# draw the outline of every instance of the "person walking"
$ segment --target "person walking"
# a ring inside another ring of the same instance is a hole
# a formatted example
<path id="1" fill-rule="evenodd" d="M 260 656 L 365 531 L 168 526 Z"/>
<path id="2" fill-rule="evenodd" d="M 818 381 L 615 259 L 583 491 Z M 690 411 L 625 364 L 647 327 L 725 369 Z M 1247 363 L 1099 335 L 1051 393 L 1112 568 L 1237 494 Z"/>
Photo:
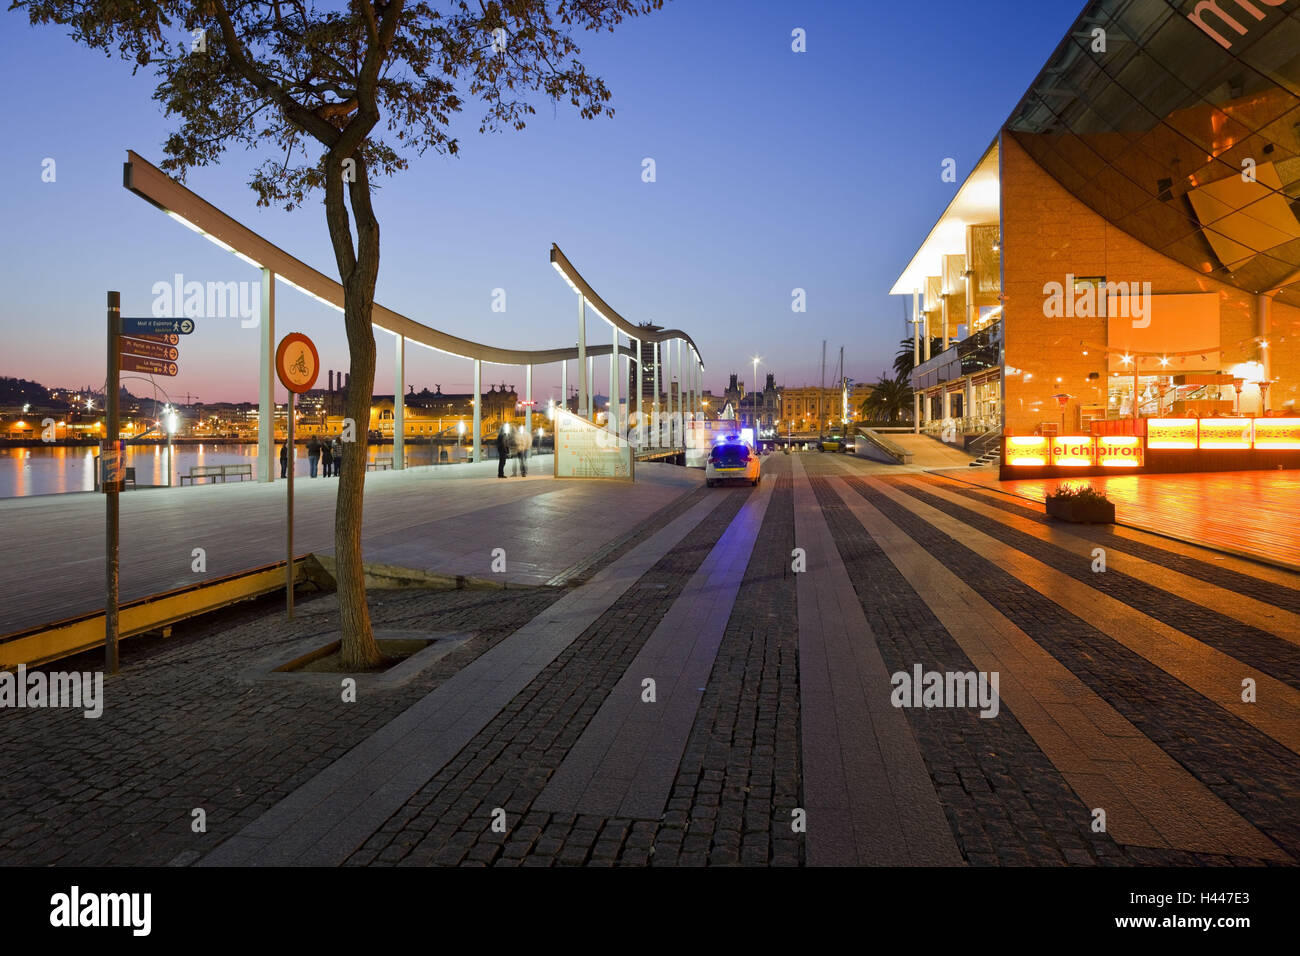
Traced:
<path id="1" fill-rule="evenodd" d="M 338 478 L 340 475 L 343 452 L 342 446 L 340 441 L 337 437 L 332 440 L 331 445 L 333 468 L 333 477 Z"/>
<path id="2" fill-rule="evenodd" d="M 517 437 L 516 445 L 520 469 L 522 477 L 527 477 L 527 457 L 531 448 L 532 440 L 531 432 L 525 427 L 519 427 L 516 429 Z"/>
<path id="3" fill-rule="evenodd" d="M 284 479 L 288 477 L 289 455 L 289 448 L 287 442 L 281 445 L 279 456 L 281 471 L 281 478 Z"/>
<path id="4" fill-rule="evenodd" d="M 500 426 L 496 438 L 496 445 L 498 460 L 498 477 L 503 478 L 507 477 L 504 472 L 505 464 L 507 459 L 510 455 L 510 443 L 507 429 L 507 425 L 503 422 Z"/>
<path id="5" fill-rule="evenodd" d="M 309 441 L 307 446 L 310 468 L 310 478 L 316 478 L 321 452 L 321 444 L 317 436 L 313 434 Z"/>
<path id="6" fill-rule="evenodd" d="M 331 477 L 333 473 L 333 457 L 330 443 L 327 441 L 321 442 L 321 455 L 322 473 L 323 477 Z"/>

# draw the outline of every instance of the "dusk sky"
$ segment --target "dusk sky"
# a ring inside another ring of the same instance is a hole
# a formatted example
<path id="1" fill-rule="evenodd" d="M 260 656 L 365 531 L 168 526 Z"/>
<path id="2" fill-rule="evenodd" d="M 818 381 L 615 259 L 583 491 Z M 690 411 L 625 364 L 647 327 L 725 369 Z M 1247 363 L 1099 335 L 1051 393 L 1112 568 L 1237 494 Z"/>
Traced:
<path id="1" fill-rule="evenodd" d="M 377 301 L 420 322 L 475 341 L 525 348 L 558 347 L 576 342 L 576 298 L 547 262 L 554 241 L 604 298 L 630 320 L 683 328 L 695 338 L 707 364 L 705 387 L 719 391 L 732 371 L 749 381 L 752 355 L 785 386 L 817 383 L 824 337 L 830 366 L 843 345 L 849 377 L 872 382 L 888 365 L 905 327 L 902 301 L 886 292 L 957 189 L 940 179 L 942 160 L 953 156 L 963 179 L 1079 12 L 1081 0 L 798 2 L 790 0 L 677 0 L 608 34 L 580 34 L 584 62 L 612 89 L 615 118 L 584 121 L 570 107 L 535 98 L 537 112 L 526 131 L 479 136 L 480 104 L 470 101 L 460 121 L 461 154 L 413 156 L 410 170 L 382 183 L 375 202 L 383 236 Z M 154 77 L 77 45 L 57 27 L 29 28 L 25 14 L 6 10 L 0 17 L 0 78 L 11 91 L 9 132 L 0 148 L 5 228 L 0 239 L 5 337 L 0 372 L 55 387 L 103 384 L 105 291 L 121 290 L 124 315 L 148 315 L 157 281 L 259 281 L 257 271 L 166 217 L 120 185 L 127 148 L 159 164 L 166 135 L 176 126 L 152 99 Z M 256 207 L 247 179 L 261 157 L 235 148 L 216 166 L 192 171 L 186 185 L 245 225 L 336 279 L 320 196 L 292 213 Z M 257 332 L 229 318 L 203 320 L 181 346 L 181 375 L 158 383 L 173 400 L 256 401 Z M 323 369 L 348 367 L 341 315 L 281 284 L 277 296 L 277 336 L 301 330 L 317 341 Z M 413 345 L 407 352 L 407 383 L 451 392 L 471 389 L 472 365 Z M 392 336 L 378 331 L 377 393 L 392 393 Z M 524 384 L 520 369 L 484 365 L 484 383 Z M 536 373 L 537 398 L 558 397 L 558 368 Z M 795 286 L 807 290 L 807 313 L 790 311 Z M 794 28 L 807 30 L 807 53 L 790 50 Z M 644 157 L 656 160 L 657 182 L 641 181 Z M 43 159 L 56 161 L 56 182 L 41 182 Z M 604 345 L 609 329 L 594 319 L 588 335 Z M 506 290 L 506 313 L 491 310 L 495 288 Z M 126 379 L 134 394 L 152 395 L 149 382 Z"/>

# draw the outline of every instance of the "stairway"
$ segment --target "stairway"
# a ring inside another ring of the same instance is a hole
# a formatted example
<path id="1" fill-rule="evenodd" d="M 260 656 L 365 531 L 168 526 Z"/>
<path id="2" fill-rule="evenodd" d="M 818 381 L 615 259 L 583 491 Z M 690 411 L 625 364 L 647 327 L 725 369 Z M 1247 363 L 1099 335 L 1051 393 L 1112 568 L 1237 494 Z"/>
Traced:
<path id="1" fill-rule="evenodd" d="M 970 467 L 978 467 L 992 464 L 999 463 L 1001 458 L 1001 449 L 1000 445 L 995 445 L 982 455 L 968 463 Z"/>

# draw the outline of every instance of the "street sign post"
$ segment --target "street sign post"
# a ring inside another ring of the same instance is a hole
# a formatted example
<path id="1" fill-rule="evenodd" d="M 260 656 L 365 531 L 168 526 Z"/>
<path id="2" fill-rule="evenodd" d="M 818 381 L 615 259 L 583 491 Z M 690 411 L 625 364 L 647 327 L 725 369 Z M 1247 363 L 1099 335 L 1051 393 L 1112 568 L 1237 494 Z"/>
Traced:
<path id="1" fill-rule="evenodd" d="M 179 351 L 174 345 L 153 339 L 135 339 L 124 337 L 120 340 L 121 354 L 126 355 L 131 355 L 162 360 L 175 363 L 179 356 Z"/>
<path id="2" fill-rule="evenodd" d="M 179 344 L 180 340 L 179 335 L 175 334 L 162 334 L 158 335 L 143 333 L 137 333 L 132 336 L 133 340 L 155 342 L 162 343 L 174 346 Z"/>
<path id="3" fill-rule="evenodd" d="M 275 362 L 277 374 L 288 393 L 286 432 L 286 447 L 288 459 L 287 476 L 287 513 L 286 610 L 288 619 L 293 619 L 293 525 L 295 457 L 294 438 L 294 402 L 296 394 L 310 390 L 315 383 L 319 369 L 319 357 L 315 346 L 308 337 L 300 333 L 290 333 L 283 338 L 277 347 Z"/>
<path id="4" fill-rule="evenodd" d="M 121 334 L 133 337 L 141 335 L 180 335 L 191 334 L 195 329 L 194 320 L 187 318 L 157 317 L 121 317 Z"/>
<path id="5" fill-rule="evenodd" d="M 117 645 L 119 629 L 119 526 L 121 480 L 108 482 L 110 474 L 106 472 L 104 485 L 106 506 L 106 576 L 105 631 L 106 669 L 110 675 L 118 671 Z M 110 290 L 107 294 L 107 373 L 106 382 L 107 398 L 105 432 L 106 444 L 103 455 L 108 455 L 110 445 L 116 447 L 116 473 L 123 467 L 122 456 L 123 446 L 120 439 L 119 404 L 120 371 L 118 351 L 122 328 L 120 312 L 120 292 Z"/>
<path id="6" fill-rule="evenodd" d="M 174 377 L 178 374 L 178 365 L 174 362 L 128 354 L 122 354 L 120 358 L 121 370 L 140 372 L 146 374 Z"/>

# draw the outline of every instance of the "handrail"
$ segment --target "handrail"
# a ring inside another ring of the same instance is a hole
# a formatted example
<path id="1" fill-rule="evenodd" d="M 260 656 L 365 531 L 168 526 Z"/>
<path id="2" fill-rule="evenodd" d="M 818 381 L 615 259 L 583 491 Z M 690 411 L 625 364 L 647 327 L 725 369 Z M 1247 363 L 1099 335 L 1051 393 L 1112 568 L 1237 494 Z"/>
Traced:
<path id="1" fill-rule="evenodd" d="M 909 464 L 913 458 L 912 453 L 870 428 L 862 428 L 857 431 L 858 438 L 880 449 L 881 452 L 898 464 Z"/>

